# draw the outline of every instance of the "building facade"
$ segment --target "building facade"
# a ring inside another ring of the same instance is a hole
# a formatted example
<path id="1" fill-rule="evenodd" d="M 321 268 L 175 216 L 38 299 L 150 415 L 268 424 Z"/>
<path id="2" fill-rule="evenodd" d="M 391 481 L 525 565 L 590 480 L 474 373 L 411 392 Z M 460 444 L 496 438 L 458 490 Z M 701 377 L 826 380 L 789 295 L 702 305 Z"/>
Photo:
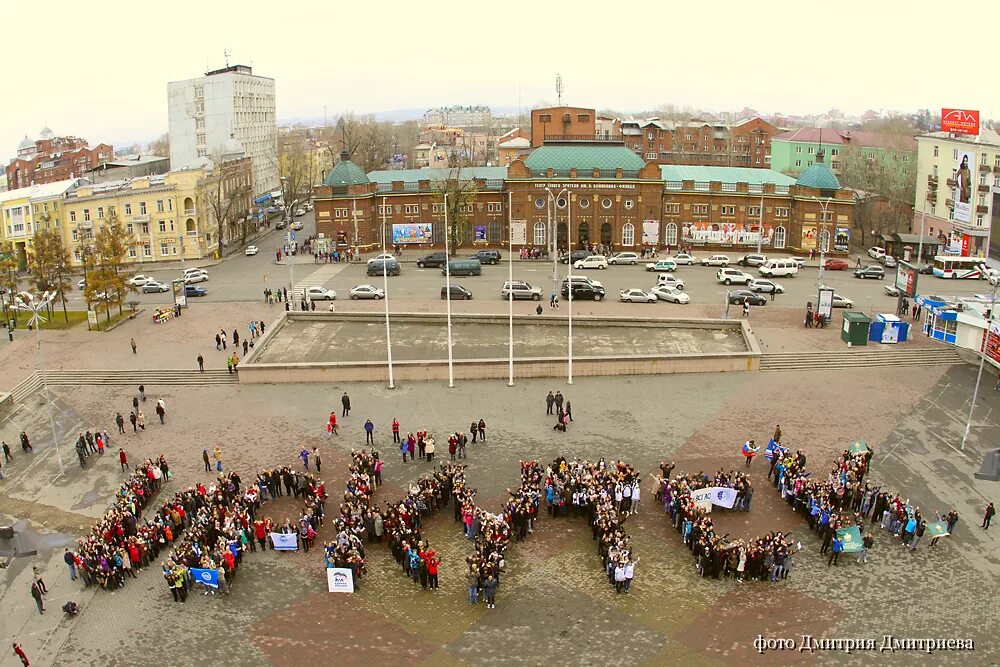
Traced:
<path id="1" fill-rule="evenodd" d="M 61 230 L 66 213 L 64 203 L 67 193 L 77 187 L 88 183 L 84 178 L 75 178 L 62 181 L 12 190 L 0 193 L 0 218 L 2 222 L 0 229 L 0 242 L 13 253 L 18 262 L 19 269 L 24 271 L 33 252 L 33 238 L 36 231 L 51 230 Z"/>
<path id="2" fill-rule="evenodd" d="M 1000 134 L 983 127 L 977 136 L 957 135 L 941 132 L 934 132 L 917 137 L 917 175 L 912 232 L 919 234 L 922 225 L 925 235 L 942 237 L 944 252 L 966 256 L 1000 256 L 1000 226 L 994 218 L 1000 214 Z"/>
<path id="3" fill-rule="evenodd" d="M 492 115 L 489 107 L 480 105 L 473 106 L 456 106 L 444 107 L 428 110 L 423 116 L 423 125 L 440 125 L 463 128 L 468 127 L 488 127 L 492 122 Z"/>
<path id="4" fill-rule="evenodd" d="M 145 176 L 164 174 L 169 170 L 170 165 L 169 158 L 151 155 L 137 155 L 120 156 L 114 160 L 103 163 L 97 167 L 88 171 L 84 175 L 87 180 L 93 183 L 109 182 Z"/>
<path id="5" fill-rule="evenodd" d="M 41 132 L 38 140 L 32 140 L 26 136 L 18 146 L 17 155 L 5 168 L 8 185 L 8 189 L 12 190 L 32 186 L 58 182 L 82 176 L 87 172 L 114 159 L 114 150 L 112 146 L 102 143 L 92 148 L 85 139 L 72 136 L 55 136 L 51 129 L 46 127 Z"/>
<path id="6" fill-rule="evenodd" d="M 596 137 L 596 113 L 594 109 L 563 106 L 559 107 L 532 109 L 531 114 L 531 147 L 536 148 L 542 145 L 546 140 L 580 140 L 593 141 Z"/>
<path id="7" fill-rule="evenodd" d="M 822 162 L 797 179 L 769 170 L 746 168 L 667 166 L 644 160 L 622 142 L 549 141 L 529 155 L 501 168 L 425 169 L 365 173 L 345 158 L 336 166 L 323 186 L 314 190 L 317 230 L 331 244 L 373 249 L 397 243 L 425 248 L 444 246 L 444 192 L 458 190 L 444 183 L 457 180 L 474 182 L 475 196 L 465 204 L 469 222 L 462 231 L 462 246 L 477 247 L 549 248 L 572 249 L 600 246 L 607 250 L 638 250 L 649 247 L 688 245 L 701 248 L 747 250 L 757 248 L 803 252 L 822 249 L 835 253 L 848 252 L 855 199 Z"/>
<path id="8" fill-rule="evenodd" d="M 912 163 L 916 158 L 917 143 L 912 137 L 887 135 L 874 132 L 855 130 L 839 130 L 827 128 L 800 128 L 773 136 L 771 143 L 771 168 L 786 174 L 797 176 L 814 164 L 816 152 L 823 148 L 827 162 L 835 174 L 840 175 L 849 151 L 859 151 L 861 158 L 881 167 L 893 166 L 897 163 Z"/>
<path id="9" fill-rule="evenodd" d="M 218 158 L 226 141 L 233 135 L 244 146 L 253 166 L 253 187 L 255 196 L 270 192 L 279 188 L 279 165 L 275 108 L 275 88 L 274 79 L 253 75 L 250 66 L 234 65 L 205 73 L 204 77 L 168 83 L 168 108 L 171 166 L 176 169 L 191 163 L 200 157 Z"/>

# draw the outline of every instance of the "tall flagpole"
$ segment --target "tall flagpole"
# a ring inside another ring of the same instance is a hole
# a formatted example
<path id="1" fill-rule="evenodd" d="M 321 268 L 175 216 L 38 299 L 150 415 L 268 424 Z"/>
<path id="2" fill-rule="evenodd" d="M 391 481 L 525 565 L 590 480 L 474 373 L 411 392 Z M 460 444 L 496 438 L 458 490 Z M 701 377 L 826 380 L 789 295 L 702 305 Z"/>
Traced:
<path id="1" fill-rule="evenodd" d="M 452 339 L 451 298 L 449 239 L 448 210 L 448 193 L 444 192 L 444 202 L 445 250 L 446 255 L 445 264 L 446 288 L 447 320 L 447 337 L 449 388 L 454 388 Z"/>
<path id="2" fill-rule="evenodd" d="M 387 274 L 387 262 L 383 259 L 384 296 L 387 349 L 388 377 L 388 389 L 394 389 L 393 371 L 392 364 L 391 340 L 389 314 L 389 304 Z M 386 216 L 387 210 L 386 205 L 386 197 L 383 196 L 382 235 L 383 256 L 386 252 Z"/>
<path id="3" fill-rule="evenodd" d="M 509 275 L 508 283 L 509 289 L 508 299 L 509 303 L 509 377 L 508 386 L 514 386 L 513 339 L 513 277 L 512 269 L 513 253 L 512 230 L 512 191 L 508 191 L 508 228 L 509 248 L 508 253 Z"/>
<path id="4" fill-rule="evenodd" d="M 572 315 L 573 293 L 571 281 L 571 262 L 567 261 L 568 304 L 568 377 L 567 384 L 573 385 L 573 334 Z M 567 257 L 572 258 L 572 226 L 571 217 L 572 205 L 574 196 L 572 192 L 567 192 Z"/>

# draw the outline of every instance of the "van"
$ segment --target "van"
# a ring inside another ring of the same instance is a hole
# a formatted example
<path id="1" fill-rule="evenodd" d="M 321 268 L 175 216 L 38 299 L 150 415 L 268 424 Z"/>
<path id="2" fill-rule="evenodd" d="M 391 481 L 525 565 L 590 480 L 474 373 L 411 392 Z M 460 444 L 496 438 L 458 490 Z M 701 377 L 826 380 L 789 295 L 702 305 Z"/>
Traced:
<path id="1" fill-rule="evenodd" d="M 475 259 L 467 259 L 463 260 L 452 260 L 446 266 L 442 267 L 442 275 L 460 276 L 460 275 L 473 276 L 481 275 L 482 271 L 480 260 Z"/>
<path id="2" fill-rule="evenodd" d="M 461 285 L 455 284 L 450 284 L 450 290 L 451 300 L 471 300 L 473 297 L 471 291 Z M 448 286 L 442 286 L 440 293 L 442 300 L 446 299 L 449 293 Z"/>
<path id="3" fill-rule="evenodd" d="M 760 266 L 759 270 L 760 276 L 770 277 L 793 276 L 797 274 L 799 269 L 798 264 L 794 259 L 772 259 Z"/>
<path id="4" fill-rule="evenodd" d="M 380 276 L 384 274 L 396 276 L 400 275 L 401 269 L 398 260 L 392 258 L 375 261 L 369 261 L 366 268 L 366 274 L 369 276 Z"/>

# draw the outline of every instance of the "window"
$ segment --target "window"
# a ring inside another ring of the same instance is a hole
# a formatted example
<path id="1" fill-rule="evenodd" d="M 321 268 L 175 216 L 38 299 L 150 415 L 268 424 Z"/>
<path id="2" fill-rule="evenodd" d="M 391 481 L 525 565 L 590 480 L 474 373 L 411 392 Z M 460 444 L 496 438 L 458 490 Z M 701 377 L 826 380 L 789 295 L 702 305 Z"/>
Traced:
<path id="1" fill-rule="evenodd" d="M 545 123 L 551 122 L 551 114 L 540 114 L 539 117 L 540 122 Z"/>
<path id="2" fill-rule="evenodd" d="M 164 201 L 161 199 L 162 200 L 157 200 L 156 205 L 156 210 L 161 213 L 165 211 Z"/>
<path id="3" fill-rule="evenodd" d="M 74 259 L 79 262 L 82 261 L 82 257 L 80 251 L 77 249 L 73 251 L 73 253 Z"/>
<path id="4" fill-rule="evenodd" d="M 489 223 L 488 228 L 488 241 L 492 243 L 498 243 L 502 241 L 501 234 L 501 227 L 500 222 L 494 221 Z"/>
<path id="5" fill-rule="evenodd" d="M 995 168 L 1000 168 L 1000 154 L 998 154 L 995 158 L 995 165 L 994 163 Z"/>
<path id="6" fill-rule="evenodd" d="M 634 245 L 634 225 L 631 223 L 625 223 L 622 228 L 622 246 L 631 247 Z"/>
<path id="7" fill-rule="evenodd" d="M 537 209 L 541 209 L 545 207 L 545 199 L 541 197 L 535 199 L 535 206 Z"/>
<path id="8" fill-rule="evenodd" d="M 173 211 L 173 201 L 172 199 L 168 199 L 167 201 L 168 207 L 168 211 Z"/>
<path id="9" fill-rule="evenodd" d="M 84 212 L 84 221 L 91 221 L 90 209 L 84 209 L 83 214 Z"/>
<path id="10" fill-rule="evenodd" d="M 406 204 L 405 207 L 405 214 L 415 214 L 419 213 L 419 205 L 413 204 Z"/>
<path id="11" fill-rule="evenodd" d="M 443 203 L 436 203 L 432 204 L 432 212 L 435 213 L 443 213 L 445 209 L 445 208 Z"/>
<path id="12" fill-rule="evenodd" d="M 674 203 L 665 205 L 665 213 L 670 214 L 680 214 L 680 203 Z"/>
<path id="13" fill-rule="evenodd" d="M 492 212 L 496 213 L 501 211 L 501 204 L 497 202 L 488 203 L 488 212 Z"/>
<path id="14" fill-rule="evenodd" d="M 72 240 L 74 242 L 78 241 L 78 232 L 75 228 L 71 230 L 71 234 Z"/>
<path id="15" fill-rule="evenodd" d="M 977 226 L 982 227 L 984 223 L 984 217 L 982 214 L 978 214 L 977 217 Z"/>
<path id="16" fill-rule="evenodd" d="M 146 215 L 147 213 L 146 204 L 143 200 L 143 202 L 140 202 L 140 215 Z"/>
<path id="17" fill-rule="evenodd" d="M 939 157 L 939 148 L 936 144 L 933 148 L 933 156 L 936 157 L 934 158 Z"/>
<path id="18" fill-rule="evenodd" d="M 161 220 L 160 220 L 158 224 L 159 232 L 161 233 L 165 233 L 166 231 L 166 225 L 165 221 Z"/>
<path id="19" fill-rule="evenodd" d="M 533 239 L 534 245 L 539 246 L 544 246 L 546 242 L 546 230 L 545 223 L 539 222 L 534 225 L 533 232 L 534 230 Z"/>
<path id="20" fill-rule="evenodd" d="M 813 154 L 814 150 L 814 148 L 810 146 L 807 151 L 808 154 Z"/>
<path id="21" fill-rule="evenodd" d="M 604 209 L 610 209 L 612 205 L 612 200 L 609 198 L 603 198 L 601 204 Z"/>
<path id="22" fill-rule="evenodd" d="M 798 154 L 802 154 L 802 147 L 800 146 L 798 147 L 796 147 L 796 153 Z"/>
<path id="23" fill-rule="evenodd" d="M 75 223 L 77 219 L 76 212 L 77 211 L 71 211 L 70 214 L 70 222 Z"/>
<path id="24" fill-rule="evenodd" d="M 958 149 L 953 149 L 953 160 L 957 161 L 958 159 Z"/>
<path id="25" fill-rule="evenodd" d="M 634 200 L 630 199 L 625 199 L 624 202 L 624 208 L 627 210 L 631 210 L 634 206 Z"/>
<path id="26" fill-rule="evenodd" d="M 161 242 L 160 246 L 160 250 L 161 256 L 166 256 L 169 254 L 168 251 L 168 247 L 167 243 L 163 242 Z"/>
<path id="27" fill-rule="evenodd" d="M 831 156 L 837 156 L 838 154 L 838 149 L 834 149 L 836 148 L 832 149 L 831 150 Z"/>
<path id="28" fill-rule="evenodd" d="M 795 167 L 801 167 L 801 160 L 796 160 L 795 163 Z"/>
<path id="29" fill-rule="evenodd" d="M 568 200 L 564 197 L 560 197 L 556 199 L 556 204 L 559 209 L 565 209 L 568 203 Z"/>
<path id="30" fill-rule="evenodd" d="M 775 208 L 775 217 L 781 218 L 785 218 L 789 217 L 789 209 L 784 207 Z"/>
<path id="31" fill-rule="evenodd" d="M 126 203 L 125 205 L 124 203 L 124 213 L 127 217 L 132 215 L 132 210 L 131 205 L 130 203 Z"/>
<path id="32" fill-rule="evenodd" d="M 735 215 L 736 210 L 736 206 L 721 206 L 721 215 Z"/>
<path id="33" fill-rule="evenodd" d="M 143 245 L 143 256 L 146 257 L 150 257 L 152 256 L 152 252 L 150 244 L 149 245 L 148 243 Z"/>
<path id="34" fill-rule="evenodd" d="M 130 235 L 134 235 L 134 228 L 132 223 L 127 223 L 126 226 L 127 233 Z"/>
<path id="35" fill-rule="evenodd" d="M 147 223 L 142 223 L 141 226 L 141 232 L 144 236 L 149 234 L 149 224 Z"/>
<path id="36" fill-rule="evenodd" d="M 774 236 L 773 247 L 776 248 L 781 249 L 785 248 L 786 229 L 782 226 L 778 226 L 774 232 Z"/>
<path id="37" fill-rule="evenodd" d="M 761 214 L 761 210 L 759 206 L 749 206 L 748 209 L 748 217 L 753 218 L 759 218 Z"/>
<path id="38" fill-rule="evenodd" d="M 334 210 L 334 218 L 348 218 L 348 208 L 338 208 Z"/>
<path id="39" fill-rule="evenodd" d="M 135 248 L 134 246 L 130 246 L 128 250 L 128 257 L 134 259 L 137 257 L 137 253 Z"/>
<path id="40" fill-rule="evenodd" d="M 693 207 L 693 213 L 696 215 L 708 215 L 708 204 L 694 204 Z"/>
<path id="41" fill-rule="evenodd" d="M 658 157 L 656 152 L 647 152 L 646 155 L 646 159 L 650 160 L 654 160 Z"/>
<path id="42" fill-rule="evenodd" d="M 671 222 L 666 225 L 665 230 L 665 243 L 668 245 L 677 245 L 677 225 Z"/>

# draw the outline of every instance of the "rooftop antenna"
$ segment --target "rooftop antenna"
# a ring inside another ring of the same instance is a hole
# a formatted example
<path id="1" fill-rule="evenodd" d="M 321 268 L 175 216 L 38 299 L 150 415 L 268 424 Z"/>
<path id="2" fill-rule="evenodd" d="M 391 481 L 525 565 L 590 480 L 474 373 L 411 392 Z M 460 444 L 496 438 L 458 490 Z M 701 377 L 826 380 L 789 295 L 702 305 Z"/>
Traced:
<path id="1" fill-rule="evenodd" d="M 556 80 L 556 90 L 558 98 L 558 106 L 562 106 L 562 94 L 564 89 L 561 75 L 557 73 Z"/>
<path id="2" fill-rule="evenodd" d="M 228 49 L 224 49 L 224 53 L 225 65 L 228 69 L 229 65 L 229 58 L 231 54 L 231 53 Z"/>

